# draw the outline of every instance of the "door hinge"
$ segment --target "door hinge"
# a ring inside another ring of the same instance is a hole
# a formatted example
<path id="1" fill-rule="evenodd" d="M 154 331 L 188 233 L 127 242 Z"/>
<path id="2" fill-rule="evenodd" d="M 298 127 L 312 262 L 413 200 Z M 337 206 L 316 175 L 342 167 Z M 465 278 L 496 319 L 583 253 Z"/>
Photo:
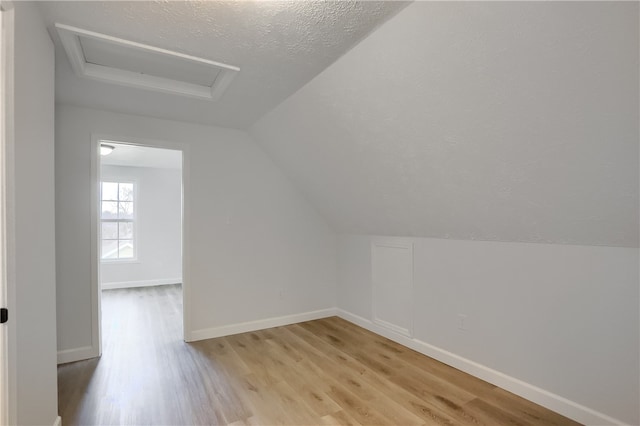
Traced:
<path id="1" fill-rule="evenodd" d="M 0 308 L 0 323 L 6 323 L 8 320 L 8 309 L 6 308 Z"/>

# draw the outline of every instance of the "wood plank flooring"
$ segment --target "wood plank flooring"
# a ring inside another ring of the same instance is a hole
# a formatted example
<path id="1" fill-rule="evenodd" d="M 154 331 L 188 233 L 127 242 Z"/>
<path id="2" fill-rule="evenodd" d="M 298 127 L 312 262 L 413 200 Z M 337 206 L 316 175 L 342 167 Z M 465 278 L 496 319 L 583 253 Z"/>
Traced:
<path id="1" fill-rule="evenodd" d="M 576 425 L 573 421 L 336 317 L 187 344 L 182 341 L 181 300 L 180 285 L 103 291 L 103 354 L 101 358 L 62 365 L 59 369 L 59 410 L 64 424 L 171 425 L 213 424 L 248 425 L 534 425 Z"/>

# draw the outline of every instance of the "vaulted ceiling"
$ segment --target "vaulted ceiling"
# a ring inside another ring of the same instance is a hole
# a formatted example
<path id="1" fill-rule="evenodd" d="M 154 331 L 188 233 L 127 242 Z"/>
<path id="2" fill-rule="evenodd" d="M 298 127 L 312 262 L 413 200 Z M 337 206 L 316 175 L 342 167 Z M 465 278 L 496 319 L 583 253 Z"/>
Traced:
<path id="1" fill-rule="evenodd" d="M 43 2 L 41 6 L 49 26 L 57 22 L 239 66 L 241 70 L 219 103 L 191 99 L 86 80 L 74 75 L 57 38 L 56 92 L 58 102 L 191 122 L 247 129 L 338 232 L 387 235 L 638 247 L 639 159 L 638 2 L 418 2 L 411 4 L 390 2 Z"/>
<path id="2" fill-rule="evenodd" d="M 250 132 L 339 231 L 352 233 L 441 237 L 445 238 L 624 246 L 638 246 L 639 140 L 638 2 L 416 2 L 405 9 L 258 122 Z"/>
<path id="3" fill-rule="evenodd" d="M 134 114 L 236 128 L 245 128 L 305 84 L 383 22 L 405 6 L 407 2 L 357 1 L 137 1 L 46 1 L 39 4 L 56 45 L 56 97 L 58 102 L 94 107 Z M 240 67 L 240 71 L 220 101 L 214 102 L 113 85 L 78 77 L 73 72 L 53 26 L 56 22 L 120 38 Z"/>

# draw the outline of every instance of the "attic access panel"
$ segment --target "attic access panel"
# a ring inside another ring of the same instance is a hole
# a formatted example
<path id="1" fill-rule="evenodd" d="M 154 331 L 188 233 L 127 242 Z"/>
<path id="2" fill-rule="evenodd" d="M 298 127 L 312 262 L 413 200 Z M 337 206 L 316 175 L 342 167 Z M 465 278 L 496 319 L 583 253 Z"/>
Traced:
<path id="1" fill-rule="evenodd" d="M 240 69 L 234 66 L 110 36 L 57 23 L 55 27 L 76 75 L 115 84 L 214 101 L 219 99 Z"/>

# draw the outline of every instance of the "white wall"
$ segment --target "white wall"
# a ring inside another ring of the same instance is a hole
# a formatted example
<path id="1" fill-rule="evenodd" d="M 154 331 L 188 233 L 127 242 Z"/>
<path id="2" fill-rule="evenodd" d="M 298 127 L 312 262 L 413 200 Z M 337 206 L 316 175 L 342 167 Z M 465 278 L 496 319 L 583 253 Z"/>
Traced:
<path id="1" fill-rule="evenodd" d="M 464 239 L 638 247 L 639 229 L 639 39 L 639 2 L 438 2 L 415 1 L 256 123 L 250 132 L 339 232 Z"/>
<path id="2" fill-rule="evenodd" d="M 638 411 L 640 366 L 639 315 L 639 249 L 629 248 L 467 241 L 421 238 L 403 239 L 414 245 L 413 305 L 402 308 L 413 312 L 414 339 L 429 344 L 630 424 L 638 424 L 640 419 Z M 338 308 L 368 320 L 372 320 L 371 243 L 374 237 L 343 235 L 338 240 L 339 263 Z M 458 314 L 466 315 L 466 331 L 458 330 Z M 581 416 L 588 411 L 578 410 Z"/>
<path id="3" fill-rule="evenodd" d="M 181 251 L 182 241 L 182 178 L 180 169 L 165 169 L 146 167 L 131 167 L 102 165 L 101 170 L 102 181 L 131 181 L 136 183 L 136 231 L 137 259 L 133 262 L 103 262 L 100 269 L 102 288 L 112 288 L 125 286 L 182 283 L 182 255 Z"/>
<path id="4" fill-rule="evenodd" d="M 62 105 L 58 105 L 56 111 L 56 216 L 58 283 L 58 351 L 73 350 L 91 345 L 90 276 L 90 146 L 92 132 L 123 138 L 129 137 L 180 142 L 187 146 L 190 204 L 186 218 L 190 240 L 187 259 L 190 275 L 191 328 L 200 337 L 212 334 L 220 327 L 245 322 L 330 308 L 335 305 L 335 236 L 321 218 L 245 132 L 121 114 Z"/>
<path id="5" fill-rule="evenodd" d="M 8 149 L 13 150 L 13 185 L 8 194 L 8 205 L 14 216 L 14 226 L 8 230 L 9 238 L 8 254 L 12 260 L 8 263 L 9 287 L 12 309 L 10 313 L 10 365 L 14 366 L 10 373 L 10 423 L 25 425 L 53 425 L 57 417 L 56 322 L 56 295 L 54 203 L 54 59 L 53 46 L 36 6 L 29 2 L 13 2 L 15 14 L 14 80 L 15 114 L 14 118 L 15 144 Z"/>
<path id="6" fill-rule="evenodd" d="M 522 390 L 536 386 L 587 407 L 577 412 L 588 417 L 590 409 L 638 425 L 638 355 L 639 119 L 639 5 L 631 2 L 413 2 L 251 127 L 250 133 L 291 179 L 297 184 L 339 234 L 415 236 L 415 285 L 413 318 L 416 339 L 449 351 L 453 359 L 464 358 L 529 383 Z M 371 238 L 347 236 L 340 239 L 338 306 L 371 320 Z M 458 313 L 466 314 L 470 329 L 461 335 L 456 328 Z M 574 407 L 569 403 L 559 407 L 571 411 Z"/>
<path id="7" fill-rule="evenodd" d="M 428 236 L 603 245 L 599 247 L 568 245 L 481 242 L 415 238 L 413 307 L 414 342 L 425 342 L 456 359 L 516 378 L 510 381 L 579 416 L 608 416 L 638 424 L 638 249 L 605 247 L 609 245 L 638 246 L 638 5 L 634 3 L 415 3 L 410 5 L 260 121 L 250 132 L 337 229 L 347 233 Z M 200 330 L 334 306 L 334 239 L 329 229 L 244 132 L 61 106 L 57 114 L 56 173 L 58 276 L 58 349 L 65 350 L 90 344 L 89 279 L 89 142 L 92 132 L 186 142 L 190 146 L 192 192 L 190 262 L 193 285 L 193 330 Z M 339 272 L 338 305 L 347 314 L 371 319 L 371 237 L 344 235 L 338 245 Z M 467 314 L 468 331 L 457 330 L 457 314 Z"/>

